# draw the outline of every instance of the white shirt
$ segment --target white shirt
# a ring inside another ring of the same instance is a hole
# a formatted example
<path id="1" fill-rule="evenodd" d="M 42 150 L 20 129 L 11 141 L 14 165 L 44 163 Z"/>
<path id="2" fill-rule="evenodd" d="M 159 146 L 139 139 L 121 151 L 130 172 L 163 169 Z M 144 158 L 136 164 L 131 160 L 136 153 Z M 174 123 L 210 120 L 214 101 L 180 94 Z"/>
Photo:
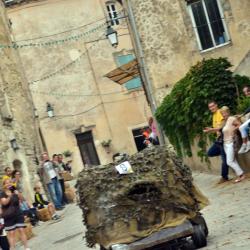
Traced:
<path id="1" fill-rule="evenodd" d="M 53 167 L 53 166 L 52 162 L 48 161 L 44 163 L 44 166 L 43 166 L 46 173 L 49 178 L 52 179 L 58 176 L 57 175 L 57 174 Z"/>

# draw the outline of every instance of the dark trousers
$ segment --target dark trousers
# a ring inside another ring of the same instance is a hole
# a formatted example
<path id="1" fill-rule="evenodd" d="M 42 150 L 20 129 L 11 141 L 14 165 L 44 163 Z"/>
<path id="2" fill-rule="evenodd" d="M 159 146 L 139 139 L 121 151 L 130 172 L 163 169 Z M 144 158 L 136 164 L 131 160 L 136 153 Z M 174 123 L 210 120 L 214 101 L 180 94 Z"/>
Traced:
<path id="1" fill-rule="evenodd" d="M 61 185 L 62 191 L 62 203 L 63 205 L 68 204 L 68 202 L 67 198 L 65 194 L 65 190 L 64 179 L 59 179 Z"/>
<path id="2" fill-rule="evenodd" d="M 8 236 L 0 236 L 0 246 L 2 250 L 9 250 L 10 249 L 9 244 L 7 237 Z"/>
<path id="3" fill-rule="evenodd" d="M 221 157 L 222 162 L 221 169 L 221 175 L 224 179 L 228 179 L 229 166 L 227 164 L 226 159 L 226 155 L 224 150 L 223 145 L 220 144 L 216 142 L 214 142 L 214 143 L 209 149 L 207 153 L 208 157 L 222 156 Z"/>

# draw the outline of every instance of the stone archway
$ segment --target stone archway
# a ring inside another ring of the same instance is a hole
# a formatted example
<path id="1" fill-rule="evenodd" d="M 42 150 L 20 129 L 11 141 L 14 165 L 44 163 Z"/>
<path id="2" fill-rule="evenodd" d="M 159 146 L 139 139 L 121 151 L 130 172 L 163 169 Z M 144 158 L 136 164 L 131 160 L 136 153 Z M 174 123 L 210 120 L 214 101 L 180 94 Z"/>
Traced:
<path id="1" fill-rule="evenodd" d="M 15 159 L 12 163 L 14 169 L 17 170 L 21 171 L 22 169 L 22 161 L 18 160 L 20 159 Z"/>

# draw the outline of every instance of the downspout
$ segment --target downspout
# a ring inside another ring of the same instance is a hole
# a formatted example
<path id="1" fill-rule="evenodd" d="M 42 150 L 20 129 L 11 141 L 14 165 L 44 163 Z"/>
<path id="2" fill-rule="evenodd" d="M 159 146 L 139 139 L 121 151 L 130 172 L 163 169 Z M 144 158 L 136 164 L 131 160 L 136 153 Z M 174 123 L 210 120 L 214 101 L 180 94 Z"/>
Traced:
<path id="1" fill-rule="evenodd" d="M 132 33 L 133 40 L 136 52 L 140 70 L 143 81 L 145 88 L 146 94 L 148 97 L 149 102 L 151 110 L 153 114 L 154 115 L 157 108 L 156 100 L 153 91 L 153 87 L 150 79 L 148 70 L 146 66 L 145 58 L 140 39 L 139 32 L 138 32 L 132 7 L 131 2 L 130 0 L 126 0 L 127 4 L 128 19 L 129 19 L 130 26 Z M 157 124 L 158 129 L 159 133 L 159 138 L 161 145 L 166 143 L 165 142 L 164 134 L 159 124 Z M 125 2 L 125 0 L 122 1 Z"/>

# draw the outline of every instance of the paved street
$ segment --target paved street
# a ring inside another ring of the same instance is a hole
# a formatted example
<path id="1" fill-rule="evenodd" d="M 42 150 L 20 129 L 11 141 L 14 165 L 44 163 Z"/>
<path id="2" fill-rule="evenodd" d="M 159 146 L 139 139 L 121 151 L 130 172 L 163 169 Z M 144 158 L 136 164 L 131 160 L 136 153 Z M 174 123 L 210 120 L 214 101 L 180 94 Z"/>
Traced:
<path id="1" fill-rule="evenodd" d="M 205 194 L 209 197 L 211 204 L 209 207 L 205 208 L 203 212 L 208 224 L 210 232 L 208 240 L 208 247 L 202 249 L 207 250 L 213 250 L 217 249 L 224 250 L 250 250 L 250 235 L 249 230 L 250 220 L 249 213 L 250 203 L 249 199 L 250 185 L 250 178 L 239 184 L 228 183 L 221 185 L 216 185 L 218 178 L 217 176 L 195 173 L 194 176 L 196 182 Z M 85 250 L 90 249 L 85 246 L 82 233 L 83 231 L 81 212 L 77 206 L 72 204 L 67 206 L 63 213 L 63 219 L 60 221 L 55 223 L 47 222 L 34 229 L 36 236 L 30 240 L 30 245 L 33 250 Z"/>

